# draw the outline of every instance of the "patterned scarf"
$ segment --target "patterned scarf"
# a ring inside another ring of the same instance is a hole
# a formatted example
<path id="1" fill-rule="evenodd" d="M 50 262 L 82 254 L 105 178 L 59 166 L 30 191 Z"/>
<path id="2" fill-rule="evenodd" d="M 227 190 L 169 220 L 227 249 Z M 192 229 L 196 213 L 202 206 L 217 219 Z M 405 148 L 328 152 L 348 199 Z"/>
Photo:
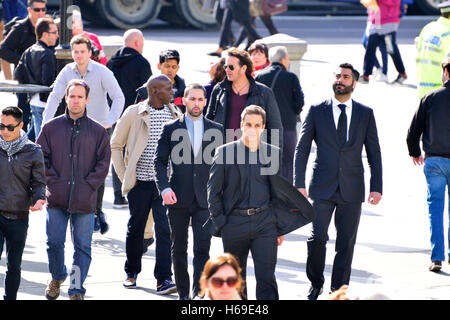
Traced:
<path id="1" fill-rule="evenodd" d="M 26 145 L 28 141 L 28 136 L 22 129 L 20 138 L 17 139 L 12 141 L 5 141 L 0 135 L 0 148 L 4 150 L 7 154 L 9 158 L 10 157 L 17 153 Z"/>

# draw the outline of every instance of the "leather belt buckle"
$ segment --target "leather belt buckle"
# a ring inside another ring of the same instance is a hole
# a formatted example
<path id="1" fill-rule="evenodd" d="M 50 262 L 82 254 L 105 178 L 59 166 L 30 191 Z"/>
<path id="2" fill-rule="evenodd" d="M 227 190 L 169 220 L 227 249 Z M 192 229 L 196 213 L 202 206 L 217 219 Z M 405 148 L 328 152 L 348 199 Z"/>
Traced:
<path id="1" fill-rule="evenodd" d="M 256 209 L 252 208 L 247 210 L 247 215 L 250 216 L 255 215 L 257 213 Z"/>

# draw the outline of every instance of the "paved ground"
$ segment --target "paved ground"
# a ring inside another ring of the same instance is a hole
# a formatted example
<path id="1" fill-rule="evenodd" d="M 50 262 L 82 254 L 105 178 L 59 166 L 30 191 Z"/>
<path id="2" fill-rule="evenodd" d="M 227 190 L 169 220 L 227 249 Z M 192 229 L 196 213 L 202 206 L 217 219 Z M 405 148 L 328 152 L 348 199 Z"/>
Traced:
<path id="1" fill-rule="evenodd" d="M 376 117 L 382 149 L 384 176 L 384 195 L 380 206 L 364 205 L 354 257 L 351 284 L 351 295 L 364 297 L 376 292 L 381 292 L 394 299 L 450 299 L 450 266 L 444 264 L 442 273 L 427 272 L 430 254 L 425 181 L 421 168 L 414 167 L 408 155 L 405 141 L 407 129 L 418 103 L 415 84 L 415 49 L 412 40 L 417 33 L 417 29 L 411 29 L 410 39 L 403 38 L 400 48 L 409 78 L 403 86 L 374 82 L 367 85 L 358 85 L 353 99 L 373 107 Z M 125 260 L 124 245 L 128 210 L 112 210 L 113 191 L 109 175 L 104 200 L 104 207 L 111 229 L 106 235 L 94 234 L 92 265 L 85 285 L 87 289 L 87 299 L 100 300 L 137 300 L 176 299 L 177 295 L 161 297 L 155 294 L 156 282 L 153 276 L 154 259 L 154 245 L 143 258 L 143 270 L 138 279 L 138 290 L 126 290 L 121 286 L 124 279 L 123 265 Z M 306 98 L 306 105 L 302 114 L 304 119 L 310 104 L 323 100 L 331 95 L 332 72 L 337 64 L 344 61 L 352 62 L 357 68 L 362 69 L 363 48 L 355 38 L 350 38 L 347 44 L 329 44 L 310 44 L 301 64 L 301 82 Z M 185 77 L 188 83 L 195 81 L 206 83 L 208 79 L 206 71 L 211 60 L 205 53 L 216 49 L 216 34 L 211 32 L 204 33 L 167 30 L 154 31 L 148 30 L 145 55 L 150 60 L 156 73 L 156 58 L 161 49 L 174 48 L 180 50 L 182 58 L 180 74 Z M 277 271 L 280 298 L 284 300 L 305 300 L 309 284 L 305 274 L 306 252 L 306 242 L 311 228 L 307 226 L 287 236 L 284 245 L 279 249 Z M 23 278 L 18 299 L 37 300 L 45 299 L 43 294 L 50 277 L 48 272 L 45 239 L 45 212 L 31 214 L 29 233 L 23 260 Z M 328 245 L 325 290 L 329 289 L 334 250 L 335 232 L 332 225 L 329 230 L 330 240 Z M 92 30 L 102 35 L 101 40 L 109 43 L 118 41 L 119 31 L 103 30 Z M 254 299 L 255 284 L 252 262 L 250 258 L 248 273 L 249 298 Z M 217 255 L 223 252 L 220 240 L 215 237 L 212 242 L 211 255 Z M 0 261 L 0 292 L 3 288 L 3 279 L 5 271 L 5 258 Z M 71 265 L 72 245 L 68 234 L 66 264 Z M 391 81 L 397 76 L 392 62 L 389 67 L 389 77 Z M 67 299 L 68 280 L 63 287 L 61 299 Z M 2 95 L 0 102 L 11 101 L 11 97 Z M 366 164 L 366 186 L 369 179 L 369 169 Z M 190 268 L 192 260 L 192 252 L 190 243 Z M 323 294 L 320 299 L 326 299 L 327 295 Z"/>

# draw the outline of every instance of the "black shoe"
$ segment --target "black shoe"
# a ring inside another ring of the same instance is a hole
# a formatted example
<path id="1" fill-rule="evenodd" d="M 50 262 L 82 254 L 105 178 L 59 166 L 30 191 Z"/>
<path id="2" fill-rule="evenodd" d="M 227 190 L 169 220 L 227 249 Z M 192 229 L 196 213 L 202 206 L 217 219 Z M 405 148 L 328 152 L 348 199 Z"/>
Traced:
<path id="1" fill-rule="evenodd" d="M 109 226 L 106 221 L 105 214 L 102 212 L 97 213 L 98 219 L 100 226 L 100 232 L 102 235 L 109 231 Z"/>
<path id="2" fill-rule="evenodd" d="M 311 286 L 308 292 L 307 299 L 310 300 L 317 300 L 320 294 L 322 294 L 323 290 L 323 288 L 315 288 Z"/>
<path id="3" fill-rule="evenodd" d="M 206 54 L 210 56 L 221 57 L 221 53 L 217 52 L 211 52 L 209 53 Z"/>
<path id="4" fill-rule="evenodd" d="M 440 271 L 442 267 L 442 262 L 440 261 L 433 261 L 429 268 L 429 271 L 436 272 Z"/>
<path id="5" fill-rule="evenodd" d="M 118 197 L 120 198 L 115 198 L 113 205 L 113 208 L 116 209 L 128 208 L 128 201 L 123 197 Z"/>
<path id="6" fill-rule="evenodd" d="M 191 300 L 189 296 L 180 296 L 178 300 Z"/>
<path id="7" fill-rule="evenodd" d="M 143 254 L 144 254 L 148 251 L 148 247 L 150 247 L 154 242 L 154 238 L 150 238 L 148 239 L 144 239 L 143 246 Z"/>

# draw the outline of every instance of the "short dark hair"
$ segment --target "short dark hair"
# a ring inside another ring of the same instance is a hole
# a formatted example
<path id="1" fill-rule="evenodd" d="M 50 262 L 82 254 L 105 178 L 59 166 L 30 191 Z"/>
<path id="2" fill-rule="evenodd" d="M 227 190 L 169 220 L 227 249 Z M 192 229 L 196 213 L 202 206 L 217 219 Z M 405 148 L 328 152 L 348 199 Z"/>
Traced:
<path id="1" fill-rule="evenodd" d="M 341 68 L 350 69 L 352 72 L 353 79 L 354 81 L 358 81 L 360 76 L 360 73 L 351 65 L 353 64 L 347 63 L 343 63 L 338 66 Z"/>
<path id="2" fill-rule="evenodd" d="M 19 123 L 23 121 L 23 112 L 19 107 L 15 106 L 8 106 L 10 107 L 5 107 L 2 111 L 2 115 L 14 117 Z"/>
<path id="3" fill-rule="evenodd" d="M 442 66 L 443 70 L 446 69 L 450 76 L 450 59 L 446 62 L 442 63 Z"/>
<path id="4" fill-rule="evenodd" d="M 259 115 L 262 117 L 263 125 L 267 124 L 266 123 L 266 111 L 262 108 L 260 106 L 254 105 L 250 105 L 244 109 L 241 115 L 241 122 L 243 122 L 245 118 L 245 116 L 250 115 Z"/>
<path id="5" fill-rule="evenodd" d="M 184 96 L 186 99 L 188 95 L 191 90 L 198 89 L 203 91 L 205 98 L 206 96 L 206 90 L 201 84 L 197 83 L 194 83 L 187 86 L 184 91 Z"/>
<path id="6" fill-rule="evenodd" d="M 40 3 L 44 3 L 45 5 L 47 4 L 47 0 L 28 0 L 27 4 L 29 5 L 27 6 L 31 8 L 33 4 L 37 2 Z"/>
<path id="7" fill-rule="evenodd" d="M 258 51 L 264 54 L 267 60 L 269 57 L 269 49 L 267 45 L 263 43 L 256 43 L 254 42 L 247 50 L 250 55 L 254 52 L 257 51 Z"/>
<path id="8" fill-rule="evenodd" d="M 41 39 L 44 32 L 49 32 L 50 30 L 50 25 L 54 24 L 56 25 L 53 19 L 52 18 L 44 17 L 46 18 L 41 18 L 37 21 L 35 29 L 37 40 Z"/>
<path id="9" fill-rule="evenodd" d="M 90 39 L 86 36 L 81 34 L 81 35 L 74 36 L 70 42 L 71 49 L 73 49 L 74 45 L 85 44 L 86 44 L 87 47 L 89 51 L 92 51 L 92 43 Z"/>
<path id="10" fill-rule="evenodd" d="M 159 56 L 159 60 L 160 64 L 172 59 L 176 60 L 179 65 L 180 60 L 180 56 L 178 51 L 176 50 L 165 50 L 161 52 Z"/>
<path id="11" fill-rule="evenodd" d="M 246 74 L 248 77 L 252 77 L 253 69 L 253 63 L 248 52 L 246 51 L 235 48 L 234 48 L 229 51 L 228 52 L 228 56 L 237 58 L 241 67 L 245 65 L 246 66 L 247 66 Z"/>
<path id="12" fill-rule="evenodd" d="M 83 80 L 79 79 L 74 79 L 70 81 L 66 87 L 66 96 L 68 96 L 70 88 L 76 86 L 80 86 L 85 88 L 86 96 L 87 99 L 89 97 L 90 89 L 90 88 L 87 82 Z"/>

